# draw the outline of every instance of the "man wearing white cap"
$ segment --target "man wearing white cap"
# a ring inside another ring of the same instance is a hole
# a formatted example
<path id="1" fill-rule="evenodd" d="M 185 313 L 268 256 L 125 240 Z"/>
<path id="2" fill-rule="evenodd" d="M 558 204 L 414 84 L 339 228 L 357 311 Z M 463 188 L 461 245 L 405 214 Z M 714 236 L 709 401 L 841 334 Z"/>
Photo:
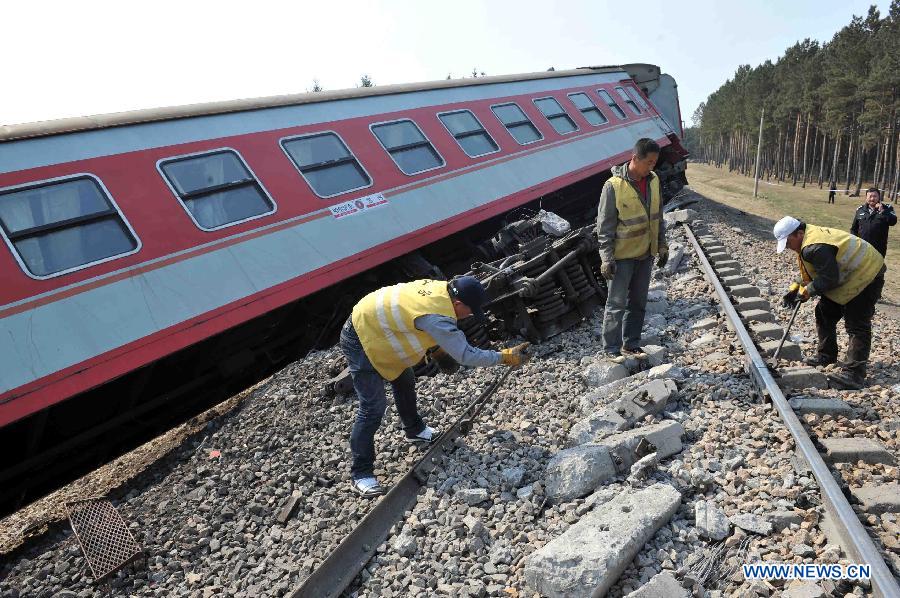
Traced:
<path id="1" fill-rule="evenodd" d="M 865 383 L 866 368 L 871 346 L 872 320 L 884 283 L 885 264 L 882 255 L 869 243 L 844 231 L 804 223 L 788 215 L 777 222 L 773 230 L 779 254 L 787 247 L 797 253 L 801 279 L 800 283 L 794 283 L 785 297 L 786 301 L 806 301 L 812 296 L 820 296 L 815 312 L 818 341 L 818 351 L 816 356 L 807 360 L 809 365 L 828 365 L 837 361 L 838 348 L 836 326 L 842 317 L 849 337 L 847 356 L 840 374 L 828 376 L 833 387 L 851 390 L 861 389 Z"/>

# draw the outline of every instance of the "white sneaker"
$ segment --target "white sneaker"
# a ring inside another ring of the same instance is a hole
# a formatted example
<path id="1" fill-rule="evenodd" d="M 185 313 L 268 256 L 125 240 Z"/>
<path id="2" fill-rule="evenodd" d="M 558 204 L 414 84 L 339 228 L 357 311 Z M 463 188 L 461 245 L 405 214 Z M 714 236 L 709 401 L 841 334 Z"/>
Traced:
<path id="1" fill-rule="evenodd" d="M 375 477 L 368 477 L 355 480 L 351 480 L 351 487 L 355 492 L 364 497 L 375 497 L 384 493 L 383 489 L 380 485 Z"/>
<path id="2" fill-rule="evenodd" d="M 408 441 L 414 444 L 429 444 L 435 440 L 439 435 L 436 430 L 427 425 L 421 432 L 414 436 L 407 436 Z"/>

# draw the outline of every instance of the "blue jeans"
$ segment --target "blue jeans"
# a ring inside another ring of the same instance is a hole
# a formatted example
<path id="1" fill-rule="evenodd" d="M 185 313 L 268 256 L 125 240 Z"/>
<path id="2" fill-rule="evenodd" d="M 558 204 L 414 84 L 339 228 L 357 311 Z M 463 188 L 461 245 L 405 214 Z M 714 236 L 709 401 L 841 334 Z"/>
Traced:
<path id="1" fill-rule="evenodd" d="M 616 271 L 612 280 L 608 282 L 608 294 L 602 327 L 603 347 L 606 352 L 618 353 L 624 344 L 625 349 L 639 349 L 646 308 L 653 258 L 649 256 L 642 259 L 628 259 L 616 260 Z M 624 317 L 624 336 L 623 333 L 623 315 Z"/>
<path id="2" fill-rule="evenodd" d="M 387 406 L 384 379 L 374 368 L 363 350 L 364 349 L 349 317 L 341 332 L 340 339 L 340 347 L 348 362 L 354 388 L 359 400 L 358 412 L 351 432 L 350 443 L 352 455 L 351 475 L 354 480 L 373 476 L 375 456 L 374 437 L 380 425 Z M 412 368 L 408 368 L 396 379 L 391 382 L 397 412 L 402 422 L 407 436 L 413 436 L 425 430 L 425 425 L 418 413 L 416 407 L 415 377 Z"/>

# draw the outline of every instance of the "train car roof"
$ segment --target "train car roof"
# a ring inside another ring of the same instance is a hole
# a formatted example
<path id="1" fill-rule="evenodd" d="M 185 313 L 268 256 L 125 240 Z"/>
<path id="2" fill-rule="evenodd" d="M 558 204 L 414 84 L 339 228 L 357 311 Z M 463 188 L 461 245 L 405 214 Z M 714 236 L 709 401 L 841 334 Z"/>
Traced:
<path id="1" fill-rule="evenodd" d="M 461 79 L 455 79 L 336 90 L 192 104 L 187 105 L 137 110 L 9 125 L 0 125 L 0 142 L 31 138 L 135 124 L 278 107 L 411 92 L 501 83 L 583 75 L 589 72 L 593 73 L 628 72 L 630 65 L 621 65 L 580 67 L 575 69 Z"/>

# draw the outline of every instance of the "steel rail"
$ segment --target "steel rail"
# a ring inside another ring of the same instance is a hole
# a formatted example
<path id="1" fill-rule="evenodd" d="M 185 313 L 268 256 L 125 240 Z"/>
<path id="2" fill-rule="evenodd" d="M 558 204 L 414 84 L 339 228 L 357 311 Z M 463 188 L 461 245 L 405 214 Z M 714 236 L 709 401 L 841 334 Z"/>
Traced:
<path id="1" fill-rule="evenodd" d="M 353 530 L 329 555 L 301 586 L 291 593 L 291 598 L 336 598 L 346 589 L 373 556 L 377 548 L 388 536 L 392 527 L 404 518 L 405 513 L 414 505 L 419 491 L 446 452 L 458 437 L 467 434 L 489 398 L 500 388 L 513 370 L 508 367 L 465 410 L 452 426 L 437 439 L 419 461 L 414 464 L 408 473 L 391 488 Z"/>
<path id="2" fill-rule="evenodd" d="M 836 528 L 843 541 L 843 546 L 857 562 L 871 565 L 871 582 L 878 595 L 888 598 L 900 598 L 900 587 L 855 513 L 788 402 L 759 352 L 692 230 L 688 224 L 684 223 L 685 232 L 694 249 L 704 273 L 713 286 L 723 308 L 749 360 L 747 367 L 754 384 L 772 401 L 818 483 L 825 506 L 833 515 Z"/>

